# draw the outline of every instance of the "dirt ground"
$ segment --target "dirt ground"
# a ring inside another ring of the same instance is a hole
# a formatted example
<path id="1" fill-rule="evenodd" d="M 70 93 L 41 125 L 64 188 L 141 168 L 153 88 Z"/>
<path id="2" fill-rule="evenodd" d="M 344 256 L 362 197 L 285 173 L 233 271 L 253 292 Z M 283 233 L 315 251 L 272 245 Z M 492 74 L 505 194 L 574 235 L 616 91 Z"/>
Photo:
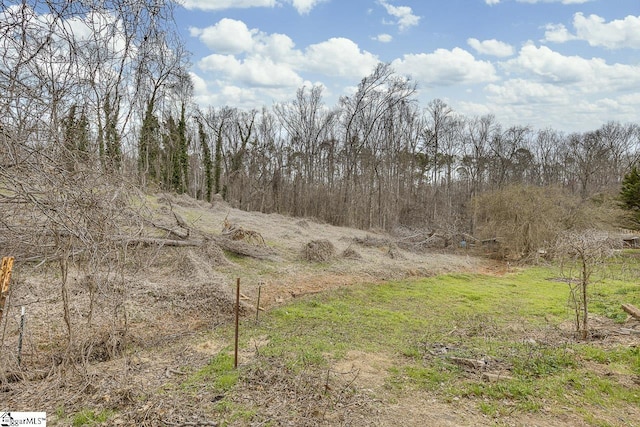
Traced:
<path id="1" fill-rule="evenodd" d="M 209 204 L 184 197 L 167 195 L 148 201 L 155 222 L 175 228 L 174 211 L 186 221 L 193 236 L 219 236 L 228 221 L 234 228 L 261 234 L 270 253 L 263 259 L 228 254 L 209 243 L 194 247 L 145 247 L 131 254 L 131 265 L 120 276 L 122 286 L 116 289 L 92 288 L 82 271 L 70 271 L 69 295 L 73 328 L 73 349 L 82 356 L 69 359 L 69 338 L 65 324 L 60 287 L 60 273 L 56 266 L 16 264 L 7 312 L 2 323 L 0 363 L 0 410 L 25 411 L 47 411 L 49 425 L 70 425 L 70 415 L 83 410 L 113 411 L 105 425 L 215 425 L 209 413 L 221 396 L 203 390 L 196 396 L 181 389 L 187 367 L 197 371 L 229 343 L 212 341 L 210 331 L 232 319 L 236 278 L 240 278 L 244 313 L 253 317 L 260 288 L 260 306 L 266 310 L 306 294 L 358 284 L 460 271 L 504 272 L 505 267 L 463 251 L 452 252 L 443 250 L 413 251 L 397 246 L 398 238 L 379 231 L 365 231 L 322 224 L 314 220 L 239 211 L 220 201 Z M 388 400 L 383 387 L 386 369 L 394 364 L 390 355 L 351 352 L 331 369 L 329 379 L 324 372 L 284 379 L 277 367 L 247 373 L 254 387 L 239 391 L 234 400 L 261 403 L 270 409 L 275 425 L 303 425 L 447 426 L 497 425 L 495 421 L 462 401 L 442 402 L 427 393 L 414 393 Z M 562 414 L 542 413 L 535 416 L 504 418 L 499 425 L 580 426 L 582 421 Z M 335 253 L 328 262 L 310 262 L 303 259 L 305 244 L 322 239 L 332 243 Z M 315 407 L 303 406 L 314 399 L 275 399 L 292 393 L 315 393 L 331 382 L 334 392 L 324 396 Z M 20 320 L 20 307 L 26 307 L 27 317 L 21 364 L 17 364 L 16 352 Z M 258 342 L 241 353 L 241 364 L 255 360 L 262 344 Z M 88 312 L 91 292 L 97 292 L 99 304 Z M 231 421 L 229 425 L 244 425 L 242 420 Z M 268 423 L 268 417 L 254 425 Z M 411 235 L 405 229 L 399 235 Z"/>

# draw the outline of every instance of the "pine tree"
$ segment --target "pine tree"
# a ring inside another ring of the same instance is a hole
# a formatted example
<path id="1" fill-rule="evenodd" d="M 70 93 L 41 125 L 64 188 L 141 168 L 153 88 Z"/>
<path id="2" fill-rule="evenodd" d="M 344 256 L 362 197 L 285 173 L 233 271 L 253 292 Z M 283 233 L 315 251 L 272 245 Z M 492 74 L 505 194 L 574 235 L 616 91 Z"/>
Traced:
<path id="1" fill-rule="evenodd" d="M 626 174 L 623 180 L 620 194 L 620 198 L 625 209 L 632 211 L 634 220 L 639 227 L 640 225 L 640 173 L 635 165 L 630 172 Z"/>

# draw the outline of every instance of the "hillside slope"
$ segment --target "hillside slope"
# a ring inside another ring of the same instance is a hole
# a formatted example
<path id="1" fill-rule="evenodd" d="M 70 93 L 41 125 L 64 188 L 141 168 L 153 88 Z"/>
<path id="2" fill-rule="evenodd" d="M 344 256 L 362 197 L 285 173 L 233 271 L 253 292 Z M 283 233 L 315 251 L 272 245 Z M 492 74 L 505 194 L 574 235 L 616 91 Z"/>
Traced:
<path id="1" fill-rule="evenodd" d="M 479 270 L 487 262 L 469 255 L 410 250 L 413 236 L 407 233 L 401 238 L 378 231 L 365 231 L 323 224 L 310 219 L 291 218 L 282 215 L 240 211 L 219 200 L 207 203 L 186 197 L 166 194 L 146 197 L 144 237 L 126 251 L 126 268 L 121 271 L 115 268 L 115 260 L 105 259 L 98 276 L 87 274 L 79 263 L 70 268 L 65 292 L 61 292 L 61 273 L 57 263 L 17 263 L 13 278 L 12 291 L 3 322 L 0 380 L 2 399 L 10 410 L 59 412 L 60 425 L 66 425 L 67 415 L 87 408 L 110 407 L 122 413 L 127 422 L 143 419 L 145 409 L 136 404 L 136 400 L 166 383 L 180 380 L 179 367 L 201 365 L 229 343 L 202 341 L 201 336 L 232 319 L 236 279 L 240 278 L 244 316 L 255 314 L 259 286 L 261 291 L 260 307 L 267 309 L 302 295 L 359 283 L 371 283 L 411 276 L 428 276 L 443 272 Z M 21 365 L 16 362 L 21 309 L 24 305 L 27 315 Z M 324 262 L 306 260 L 315 255 L 329 255 Z M 304 249 L 309 242 L 325 241 L 319 246 L 312 244 L 305 257 Z M 65 315 L 63 301 L 67 297 L 70 311 Z M 72 326 L 70 333 L 64 319 L 67 315 Z M 327 253 L 322 253 L 322 244 L 330 247 Z"/>

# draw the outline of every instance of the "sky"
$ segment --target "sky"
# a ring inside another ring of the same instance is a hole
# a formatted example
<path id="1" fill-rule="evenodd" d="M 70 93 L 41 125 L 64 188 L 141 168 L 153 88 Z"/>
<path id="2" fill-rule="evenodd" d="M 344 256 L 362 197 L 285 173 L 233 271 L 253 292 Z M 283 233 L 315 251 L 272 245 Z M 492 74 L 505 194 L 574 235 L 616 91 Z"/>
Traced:
<path id="1" fill-rule="evenodd" d="M 471 117 L 492 113 L 503 126 L 527 125 L 537 129 L 551 128 L 567 132 L 595 130 L 609 120 L 640 123 L 640 0 L 184 0 L 175 12 L 176 21 L 191 56 L 195 101 L 202 106 L 229 106 L 251 109 L 291 100 L 301 86 L 322 85 L 325 104 L 333 107 L 341 96 L 352 94 L 362 78 L 370 74 L 378 62 L 390 63 L 396 72 L 411 77 L 418 85 L 417 98 L 424 109 L 432 99 L 443 99 L 455 112 Z"/>

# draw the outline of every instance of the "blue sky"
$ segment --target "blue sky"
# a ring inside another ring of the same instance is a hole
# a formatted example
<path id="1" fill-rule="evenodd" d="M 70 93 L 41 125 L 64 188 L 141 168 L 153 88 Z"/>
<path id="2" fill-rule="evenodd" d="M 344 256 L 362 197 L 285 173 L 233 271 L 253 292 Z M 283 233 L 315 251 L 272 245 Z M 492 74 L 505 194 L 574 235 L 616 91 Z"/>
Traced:
<path id="1" fill-rule="evenodd" d="M 184 5 L 177 8 L 175 17 L 188 49 L 193 55 L 191 59 L 196 101 L 204 107 L 226 105 L 244 108 L 259 108 L 292 99 L 301 85 L 323 85 L 326 105 L 332 106 L 343 95 L 352 93 L 361 78 L 370 73 L 377 62 L 390 62 L 398 73 L 409 75 L 418 82 L 420 104 L 425 107 L 431 99 L 440 98 L 461 114 L 472 116 L 491 113 L 504 125 L 530 125 L 538 129 L 549 127 L 569 132 L 592 130 L 609 120 L 640 122 L 640 0 L 634 0 L 204 0 L 183 0 Z"/>

